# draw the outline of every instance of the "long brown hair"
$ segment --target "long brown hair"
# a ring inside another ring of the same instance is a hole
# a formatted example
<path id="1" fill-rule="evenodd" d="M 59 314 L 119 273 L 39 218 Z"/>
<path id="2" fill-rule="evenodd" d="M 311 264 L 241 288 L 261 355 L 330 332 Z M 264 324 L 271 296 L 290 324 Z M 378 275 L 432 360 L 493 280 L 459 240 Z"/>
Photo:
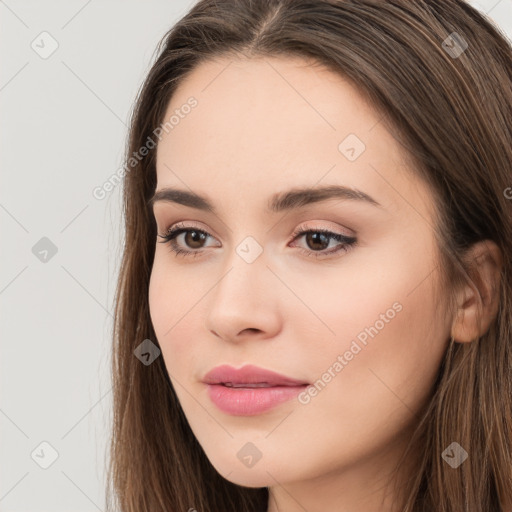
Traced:
<path id="1" fill-rule="evenodd" d="M 450 342 L 429 402 L 411 438 L 409 450 L 420 455 L 416 472 L 399 486 L 401 499 L 396 509 L 406 512 L 508 512 L 512 511 L 512 188 L 512 48 L 504 32 L 463 0 L 200 0 L 160 41 L 156 57 L 134 105 L 126 154 L 127 161 L 144 146 L 161 124 L 171 97 L 183 79 L 203 61 L 219 57 L 248 58 L 253 56 L 300 57 L 323 64 L 349 80 L 383 117 L 414 163 L 414 171 L 432 187 L 438 214 L 436 229 L 443 279 L 448 294 L 471 273 L 464 256 L 476 241 L 493 240 L 504 254 L 499 293 L 499 311 L 485 335 L 470 343 Z M 145 338 L 158 345 L 149 314 L 148 288 L 155 248 L 156 227 L 148 202 L 156 187 L 155 149 L 128 165 L 124 181 L 125 244 L 115 300 L 112 370 L 114 403 L 107 501 L 108 510 L 127 512 L 196 510 L 200 512 L 266 512 L 269 489 L 237 486 L 220 476 L 210 463 L 189 426 L 174 392 L 162 356 L 145 366 L 133 353 Z M 468 460 L 455 470 L 442 460 L 442 452 L 455 440 L 470 454 Z"/>

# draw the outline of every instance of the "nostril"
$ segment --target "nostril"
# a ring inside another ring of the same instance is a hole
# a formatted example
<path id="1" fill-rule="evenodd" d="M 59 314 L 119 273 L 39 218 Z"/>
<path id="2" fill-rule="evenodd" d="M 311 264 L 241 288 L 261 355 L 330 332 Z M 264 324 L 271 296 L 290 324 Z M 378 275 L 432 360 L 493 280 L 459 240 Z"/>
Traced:
<path id="1" fill-rule="evenodd" d="M 255 328 L 245 328 L 247 329 L 243 329 L 245 330 L 241 332 L 249 331 L 252 332 L 257 332 L 255 333 L 262 332 L 259 329 Z"/>

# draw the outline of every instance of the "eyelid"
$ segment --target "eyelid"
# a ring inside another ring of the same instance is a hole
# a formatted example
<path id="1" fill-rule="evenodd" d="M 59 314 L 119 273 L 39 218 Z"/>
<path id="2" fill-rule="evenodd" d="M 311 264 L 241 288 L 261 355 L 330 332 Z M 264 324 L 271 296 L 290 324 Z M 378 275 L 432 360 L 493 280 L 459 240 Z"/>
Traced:
<path id="1" fill-rule="evenodd" d="M 172 223 L 166 228 L 162 230 L 164 236 L 168 234 L 172 231 L 176 231 L 178 229 L 188 229 L 193 230 L 195 229 L 199 231 L 205 232 L 209 237 L 217 238 L 217 236 L 213 233 L 211 229 L 201 225 L 195 221 L 190 221 L 186 220 Z"/>
<path id="2" fill-rule="evenodd" d="M 354 230 L 350 230 L 346 228 L 342 228 L 338 225 L 332 226 L 319 226 L 318 223 L 321 222 L 327 222 L 325 221 L 308 221 L 305 223 L 301 223 L 298 227 L 294 229 L 292 236 L 292 241 L 296 235 L 300 234 L 305 231 L 327 231 L 336 234 L 340 235 L 347 238 L 356 238 L 357 234 Z"/>

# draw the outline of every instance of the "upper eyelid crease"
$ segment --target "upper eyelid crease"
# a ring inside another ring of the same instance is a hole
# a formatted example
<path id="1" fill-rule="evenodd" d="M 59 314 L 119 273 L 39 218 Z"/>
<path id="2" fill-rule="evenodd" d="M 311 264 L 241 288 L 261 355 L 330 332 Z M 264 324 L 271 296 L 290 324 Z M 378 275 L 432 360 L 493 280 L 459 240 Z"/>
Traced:
<path id="1" fill-rule="evenodd" d="M 297 188 L 281 193 L 273 194 L 266 208 L 273 213 L 300 208 L 313 203 L 335 198 L 343 200 L 352 200 L 361 201 L 379 208 L 383 208 L 383 206 L 370 196 L 359 190 L 337 185 L 315 188 Z M 147 203 L 149 207 L 153 207 L 155 203 L 160 201 L 177 203 L 186 206 L 208 212 L 217 215 L 215 207 L 205 198 L 191 191 L 182 190 L 173 188 L 163 188 L 155 192 L 153 196 Z"/>

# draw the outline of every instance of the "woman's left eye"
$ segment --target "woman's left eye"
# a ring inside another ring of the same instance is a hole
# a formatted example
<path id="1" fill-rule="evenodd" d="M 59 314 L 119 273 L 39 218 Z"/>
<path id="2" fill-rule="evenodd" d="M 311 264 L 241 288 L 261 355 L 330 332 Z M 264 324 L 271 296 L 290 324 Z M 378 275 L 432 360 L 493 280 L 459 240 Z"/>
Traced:
<path id="1" fill-rule="evenodd" d="M 329 256 L 341 252 L 346 252 L 357 243 L 357 239 L 323 229 L 309 229 L 307 230 L 299 230 L 293 233 L 293 241 L 305 236 L 306 243 L 311 249 L 298 248 L 306 255 L 316 257 L 316 258 Z M 201 253 L 198 250 L 204 248 L 200 245 L 212 236 L 205 231 L 194 227 L 181 227 L 178 225 L 167 231 L 167 234 L 158 236 L 163 239 L 160 243 L 168 243 L 172 251 L 177 255 L 190 256 L 197 256 Z M 178 237 L 184 234 L 183 241 L 187 246 L 194 250 L 183 249 L 178 243 Z M 334 247 L 327 250 L 332 241 L 338 242 Z"/>
<path id="2" fill-rule="evenodd" d="M 323 229 L 310 229 L 306 230 L 299 230 L 293 234 L 293 240 L 304 237 L 304 239 L 309 247 L 320 247 L 320 251 L 316 250 L 311 250 L 300 248 L 307 256 L 320 257 L 324 257 L 341 252 L 341 251 L 346 252 L 352 247 L 356 245 L 357 241 L 356 237 L 349 237 L 340 233 L 336 233 Z M 333 240 L 338 243 L 334 247 L 328 250 L 325 250 Z"/>

